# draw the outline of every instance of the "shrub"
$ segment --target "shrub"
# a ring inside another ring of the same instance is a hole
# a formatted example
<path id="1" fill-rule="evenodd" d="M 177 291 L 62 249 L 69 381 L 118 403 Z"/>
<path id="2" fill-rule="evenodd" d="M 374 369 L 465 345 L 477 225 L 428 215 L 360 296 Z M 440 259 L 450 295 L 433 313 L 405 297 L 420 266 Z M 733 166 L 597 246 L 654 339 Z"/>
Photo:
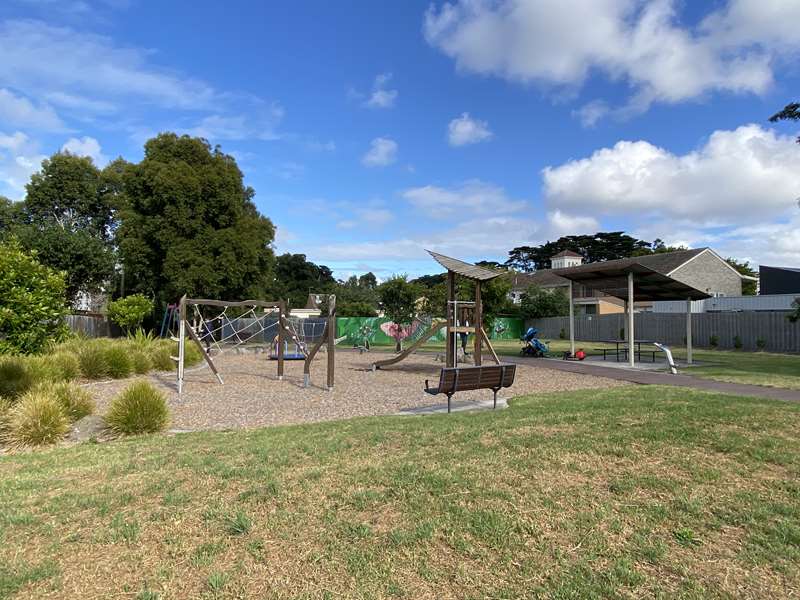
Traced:
<path id="1" fill-rule="evenodd" d="M 153 302 L 142 294 L 134 294 L 129 296 L 110 302 L 108 306 L 108 315 L 111 320 L 125 330 L 129 334 L 135 328 L 139 328 L 145 317 L 153 311 Z"/>
<path id="2" fill-rule="evenodd" d="M 44 384 L 37 386 L 36 390 L 53 396 L 59 403 L 70 422 L 74 422 L 94 412 L 95 406 L 91 394 L 85 389 L 73 383 L 65 382 L 58 383 Z"/>
<path id="3" fill-rule="evenodd" d="M 153 365 L 147 353 L 143 350 L 133 346 L 130 350 L 129 355 L 132 367 L 134 373 L 139 374 L 145 374 L 149 372 Z"/>
<path id="4" fill-rule="evenodd" d="M 64 319 L 67 312 L 65 279 L 64 275 L 39 263 L 34 255 L 25 253 L 16 241 L 0 243 L 0 297 L 2 301 L 0 308 L 0 354 L 23 353 L 35 353 L 44 348 L 49 341 L 59 339 L 66 335 L 67 329 Z"/>
<path id="5" fill-rule="evenodd" d="M 56 398 L 46 390 L 34 389 L 25 393 L 11 409 L 8 430 L 5 437 L 10 444 L 16 446 L 34 446 L 54 443 L 62 439 L 69 429 L 69 421 L 62 407 Z"/>
<path id="6" fill-rule="evenodd" d="M 625 339 L 625 329 L 624 327 L 619 329 L 619 338 L 617 339 L 623 340 Z"/>
<path id="7" fill-rule="evenodd" d="M 80 363 L 76 354 L 64 351 L 59 351 L 45 357 L 60 371 L 62 381 L 71 381 L 79 378 L 81 373 Z"/>
<path id="8" fill-rule="evenodd" d="M 559 334 L 559 338 L 563 340 L 566 339 L 566 332 L 564 328 L 561 328 Z"/>
<path id="9" fill-rule="evenodd" d="M 197 345 L 187 340 L 185 348 L 184 362 L 185 366 L 191 366 L 195 365 L 199 363 L 203 360 L 203 355 L 201 350 L 197 346 Z M 177 349 L 176 352 L 177 355 Z"/>
<path id="10" fill-rule="evenodd" d="M 763 351 L 766 347 L 767 341 L 763 338 L 758 338 L 756 341 L 756 346 L 759 351 Z"/>
<path id="11" fill-rule="evenodd" d="M 128 386 L 123 392 L 112 401 L 106 420 L 109 426 L 114 430 L 123 434 L 151 433 L 163 430 L 166 426 L 169 418 L 169 413 L 164 395 L 149 383 L 145 381 L 137 381 Z"/>
<path id="12" fill-rule="evenodd" d="M 78 358 L 82 375 L 88 379 L 100 379 L 108 376 L 110 369 L 104 349 L 99 343 L 91 342 L 87 342 L 81 346 L 78 352 Z"/>
<path id="13" fill-rule="evenodd" d="M 733 340 L 734 348 L 739 349 L 743 348 L 743 343 L 741 337 L 737 335 L 733 337 Z"/>
<path id="14" fill-rule="evenodd" d="M 128 349 L 121 344 L 117 343 L 110 343 L 105 345 L 104 349 L 106 362 L 108 366 L 108 374 L 113 378 L 117 379 L 129 377 L 133 370 L 133 365 Z"/>
<path id="15" fill-rule="evenodd" d="M 172 359 L 171 344 L 156 343 L 150 350 L 149 357 L 154 369 L 160 371 L 169 371 L 176 368 L 176 364 Z"/>
<path id="16" fill-rule="evenodd" d="M 11 401 L 8 399 L 0 397 L 0 441 L 2 441 L 8 430 L 12 405 Z"/>
<path id="17" fill-rule="evenodd" d="M 31 388 L 34 382 L 33 374 L 25 360 L 21 357 L 0 357 L 0 395 L 13 400 Z"/>
<path id="18" fill-rule="evenodd" d="M 714 334 L 710 336 L 709 341 L 709 345 L 713 348 L 717 348 L 719 344 L 719 340 L 718 336 Z"/>

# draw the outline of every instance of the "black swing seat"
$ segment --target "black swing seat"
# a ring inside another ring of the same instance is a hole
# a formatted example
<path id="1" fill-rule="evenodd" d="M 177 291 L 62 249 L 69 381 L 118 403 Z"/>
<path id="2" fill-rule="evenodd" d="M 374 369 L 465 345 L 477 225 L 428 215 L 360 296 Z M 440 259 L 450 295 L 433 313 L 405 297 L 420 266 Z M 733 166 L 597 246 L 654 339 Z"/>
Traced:
<path id="1" fill-rule="evenodd" d="M 493 409 L 497 404 L 497 394 L 500 389 L 510 387 L 514 383 L 516 364 L 501 364 L 499 365 L 454 367 L 441 369 L 439 381 L 437 387 L 431 387 L 428 380 L 425 381 L 425 392 L 432 395 L 446 394 L 448 403 L 448 413 L 451 412 L 451 398 L 457 392 L 482 389 L 493 390 Z"/>

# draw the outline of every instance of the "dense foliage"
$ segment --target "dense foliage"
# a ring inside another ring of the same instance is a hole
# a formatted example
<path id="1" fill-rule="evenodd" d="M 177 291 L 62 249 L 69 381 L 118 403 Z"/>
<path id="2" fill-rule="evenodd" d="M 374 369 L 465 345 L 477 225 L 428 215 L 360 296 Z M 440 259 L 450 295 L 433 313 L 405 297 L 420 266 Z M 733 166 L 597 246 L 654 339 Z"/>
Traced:
<path id="1" fill-rule="evenodd" d="M 543 318 L 550 317 L 565 316 L 569 314 L 569 299 L 567 294 L 562 288 L 552 289 L 545 289 L 535 285 L 530 285 L 522 296 L 520 304 L 520 314 L 525 318 Z"/>
<path id="2" fill-rule="evenodd" d="M 233 158 L 199 138 L 165 133 L 147 141 L 143 161 L 120 167 L 121 210 L 117 240 L 124 270 L 126 290 L 153 296 L 162 302 L 173 301 L 184 294 L 194 297 L 227 298 L 265 298 L 272 281 L 274 258 L 270 245 L 274 238 L 274 226 L 269 219 L 259 214 L 253 202 L 254 190 L 244 185 L 242 174 Z"/>
<path id="3" fill-rule="evenodd" d="M 110 302 L 108 306 L 108 315 L 111 320 L 122 328 L 128 333 L 140 327 L 143 321 L 153 310 L 153 304 L 151 300 L 142 294 L 132 294 L 132 295 Z"/>
<path id="4" fill-rule="evenodd" d="M 749 262 L 745 261 L 741 262 L 729 257 L 725 261 L 742 275 L 750 277 L 758 277 L 758 272 L 750 266 Z M 756 295 L 757 291 L 757 282 L 753 280 L 742 279 L 742 295 Z"/>
<path id="5" fill-rule="evenodd" d="M 65 283 L 63 274 L 39 263 L 35 256 L 24 251 L 14 240 L 0 243 L 0 354 L 17 353 L 34 353 L 40 351 L 49 341 L 61 338 L 66 332 L 64 321 L 67 310 L 65 299 Z"/>
<path id="6" fill-rule="evenodd" d="M 329 293 L 335 293 L 335 280 L 330 269 L 323 265 L 319 265 L 307 260 L 305 255 L 287 253 L 277 257 L 275 268 L 275 281 L 272 287 L 272 299 L 287 299 L 290 307 L 297 308 L 305 307 L 310 293 L 324 294 Z"/>
<path id="7" fill-rule="evenodd" d="M 378 291 L 380 299 L 385 315 L 396 324 L 402 327 L 410 325 L 417 313 L 417 301 L 421 291 L 419 286 L 408 281 L 408 277 L 401 275 L 395 275 L 379 286 Z M 402 339 L 401 332 L 398 328 L 396 337 L 397 349 L 401 349 Z"/>

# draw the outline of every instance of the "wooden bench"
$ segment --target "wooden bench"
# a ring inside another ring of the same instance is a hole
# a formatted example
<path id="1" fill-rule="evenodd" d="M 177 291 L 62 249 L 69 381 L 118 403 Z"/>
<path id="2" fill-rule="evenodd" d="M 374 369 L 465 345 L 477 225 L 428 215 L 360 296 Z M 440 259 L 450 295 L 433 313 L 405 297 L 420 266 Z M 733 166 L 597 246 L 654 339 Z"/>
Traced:
<path id="1" fill-rule="evenodd" d="M 428 380 L 425 381 L 425 392 L 432 395 L 446 394 L 448 403 L 448 413 L 451 413 L 451 398 L 457 392 L 482 389 L 488 389 L 493 391 L 494 399 L 493 406 L 496 410 L 497 394 L 500 389 L 509 387 L 514 383 L 516 364 L 500 364 L 502 365 L 471 366 L 448 368 L 441 369 L 438 386 L 431 387 Z"/>

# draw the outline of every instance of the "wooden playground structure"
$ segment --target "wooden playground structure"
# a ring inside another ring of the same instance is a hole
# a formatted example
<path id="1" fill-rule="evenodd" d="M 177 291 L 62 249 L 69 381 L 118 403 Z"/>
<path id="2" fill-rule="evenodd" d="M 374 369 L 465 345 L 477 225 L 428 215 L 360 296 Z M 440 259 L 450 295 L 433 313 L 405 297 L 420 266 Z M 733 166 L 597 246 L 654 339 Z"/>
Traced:
<path id="1" fill-rule="evenodd" d="M 304 387 L 308 388 L 311 383 L 311 364 L 320 349 L 325 346 L 327 354 L 326 390 L 333 391 L 335 379 L 336 296 L 328 295 L 328 312 L 323 333 L 310 349 L 300 338 L 290 323 L 285 301 L 262 301 L 258 300 L 228 301 L 188 298 L 184 294 L 178 305 L 178 337 L 173 339 L 178 342 L 178 356 L 173 358 L 177 363 L 177 387 L 179 395 L 183 391 L 185 375 L 185 353 L 187 336 L 196 345 L 209 368 L 221 385 L 225 383 L 211 355 L 211 347 L 217 350 L 217 356 L 230 349 L 250 343 L 276 345 L 277 378 L 282 381 L 285 371 L 285 357 L 286 341 L 293 341 L 297 350 L 303 354 L 304 364 Z M 206 317 L 208 309 L 216 309 L 217 313 L 214 317 Z M 228 308 L 241 313 L 234 317 L 227 315 Z M 274 327 L 276 331 L 274 338 L 270 338 L 268 331 Z"/>
<path id="2" fill-rule="evenodd" d="M 400 362 L 412 354 L 444 327 L 446 328 L 445 359 L 446 367 L 456 367 L 458 362 L 458 348 L 459 336 L 473 334 L 473 364 L 479 367 L 482 363 L 482 349 L 486 347 L 493 361 L 499 365 L 500 361 L 483 327 L 483 307 L 481 299 L 481 289 L 483 284 L 503 274 L 428 250 L 429 255 L 447 270 L 447 309 L 446 320 L 433 321 L 429 330 L 405 350 L 390 358 L 373 362 L 372 371 Z M 456 277 L 468 279 L 474 283 L 475 292 L 473 301 L 462 301 L 457 298 Z"/>

